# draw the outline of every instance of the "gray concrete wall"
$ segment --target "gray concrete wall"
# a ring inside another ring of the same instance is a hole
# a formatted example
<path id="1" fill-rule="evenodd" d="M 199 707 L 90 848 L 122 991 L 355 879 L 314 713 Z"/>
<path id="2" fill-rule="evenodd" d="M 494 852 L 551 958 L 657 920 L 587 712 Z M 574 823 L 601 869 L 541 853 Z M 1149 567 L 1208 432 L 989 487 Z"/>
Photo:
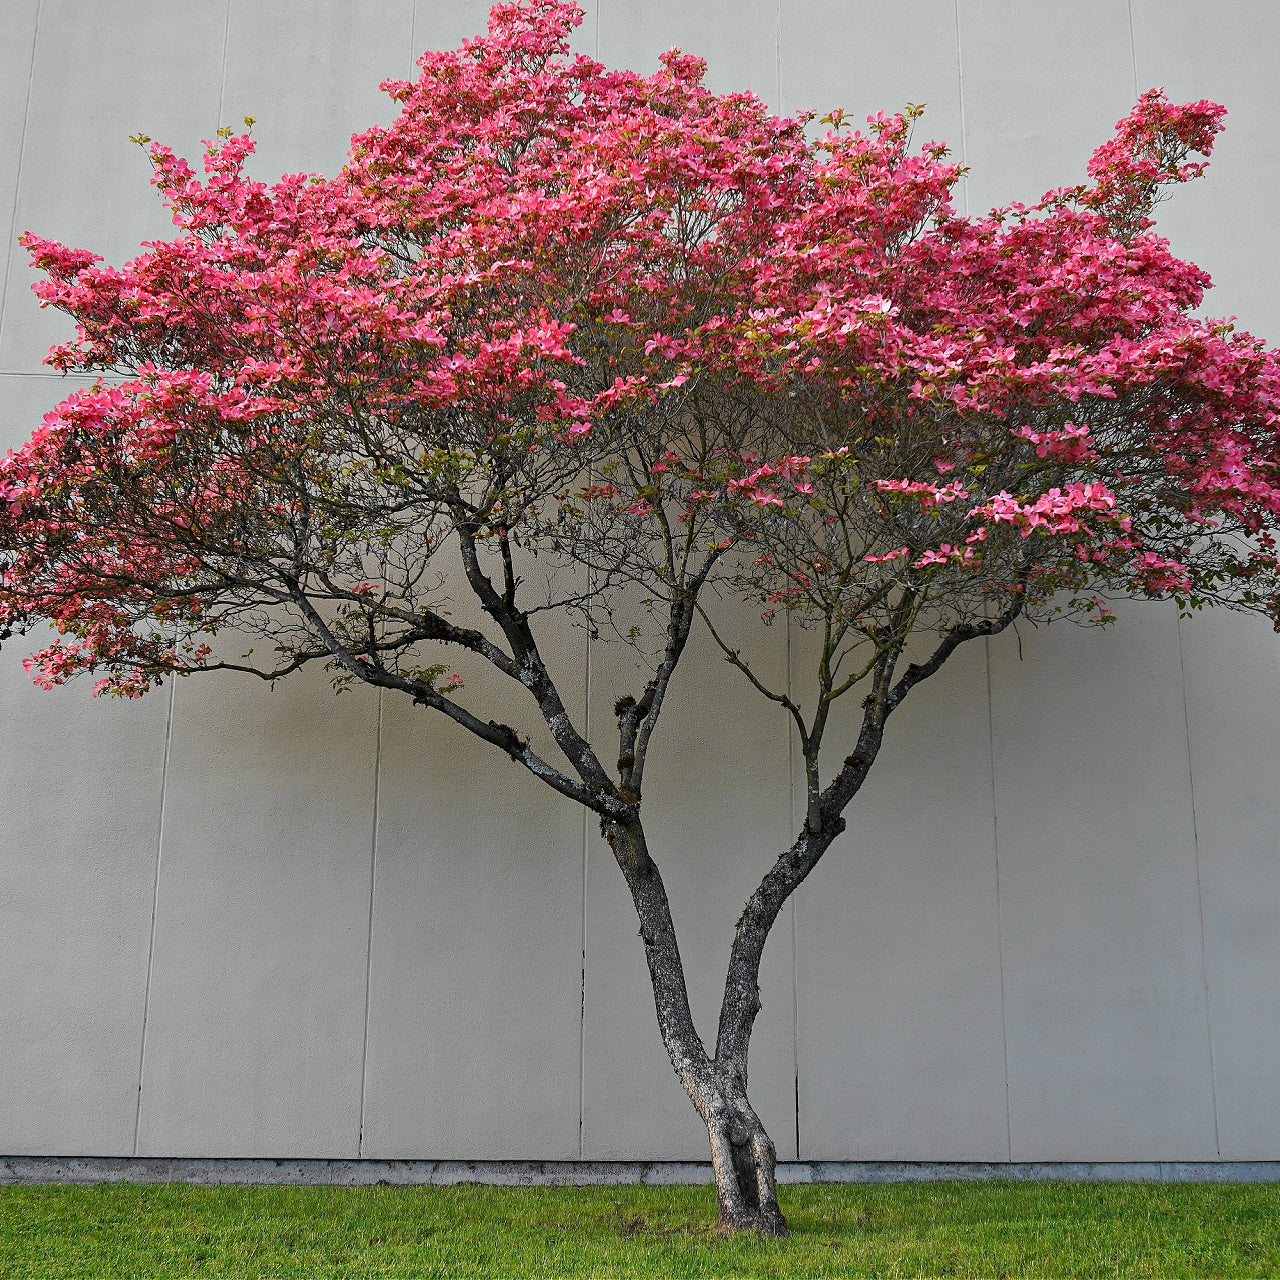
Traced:
<path id="1" fill-rule="evenodd" d="M 230 679 L 193 680 L 129 706 L 90 701 L 86 687 L 35 692 L 10 645 L 0 659 L 0 785 L 0 1155 L 577 1160 L 704 1159 L 705 1141 L 659 1046 L 630 906 L 607 853 L 581 814 L 410 707 L 360 694 L 333 700 L 319 675 L 294 678 L 270 693 Z M 1280 644 L 1262 623 L 1221 616 L 1181 624 L 1168 608 L 1135 605 L 1104 635 L 1057 627 L 970 647 L 905 711 L 844 836 L 780 923 L 767 954 L 752 1082 L 783 1158 L 813 1161 L 1259 1161 L 1280 1157 L 1280 788 Z M 843 106 L 855 113 L 927 101 L 926 135 L 945 137 L 972 171 L 961 194 L 974 211 L 1073 179 L 1141 88 L 1224 101 L 1232 113 L 1208 178 L 1161 209 L 1161 226 L 1218 281 L 1209 308 L 1280 342 L 1280 265 L 1275 248 L 1280 11 L 1271 1 L 1050 0 L 707 0 L 590 0 L 578 45 L 610 63 L 647 67 L 672 43 L 708 56 L 715 88 L 751 87 L 782 108 Z M 482 28 L 486 6 L 473 0 L 0 0 L 0 448 L 18 444 L 67 388 L 39 362 L 64 325 L 35 307 L 16 233 L 28 228 L 121 258 L 168 228 L 129 134 L 143 129 L 191 155 L 221 122 L 256 115 L 261 174 L 338 166 L 349 132 L 389 113 L 377 81 L 409 74 L 414 54 Z M 705 645 L 685 671 L 648 800 L 657 851 L 672 884 L 696 1013 L 709 1032 L 733 919 L 791 823 L 793 770 L 785 724 L 764 709 L 724 752 L 728 707 L 749 697 Z M 632 678 L 626 653 L 568 634 L 562 657 L 580 708 L 597 723 Z M 760 660 L 784 672 L 789 638 L 781 626 L 762 635 Z"/>

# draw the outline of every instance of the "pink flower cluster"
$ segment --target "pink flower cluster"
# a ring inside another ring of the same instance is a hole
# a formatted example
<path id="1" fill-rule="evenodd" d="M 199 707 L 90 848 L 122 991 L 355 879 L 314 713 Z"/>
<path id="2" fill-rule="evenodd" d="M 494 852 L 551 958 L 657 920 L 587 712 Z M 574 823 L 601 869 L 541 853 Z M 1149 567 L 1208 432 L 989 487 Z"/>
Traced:
<path id="1" fill-rule="evenodd" d="M 612 70 L 568 50 L 581 10 L 566 0 L 498 4 L 487 35 L 421 59 L 416 80 L 386 82 L 400 115 L 353 138 L 349 164 L 332 180 L 295 173 L 269 185 L 250 178 L 251 137 L 222 135 L 207 146 L 201 174 L 163 145 L 145 142 L 176 232 L 121 267 L 28 233 L 40 300 L 75 317 L 78 335 L 49 354 L 54 367 L 124 374 L 71 394 L 0 468 L 0 521 L 11 558 L 0 572 L 0 627 L 53 621 L 63 638 L 31 659 L 33 679 L 49 686 L 81 670 L 105 670 L 110 691 L 133 694 L 208 657 L 199 637 L 232 609 L 287 591 L 291 546 L 382 545 L 419 511 L 440 519 L 489 494 L 477 521 L 508 524 L 557 501 L 608 503 L 636 523 L 665 520 L 673 503 L 712 537 L 776 547 L 757 567 L 787 607 L 820 585 L 984 572 L 1046 597 L 1097 572 L 1158 595 L 1217 590 L 1237 579 L 1260 598 L 1278 565 L 1266 530 L 1280 519 L 1280 357 L 1257 339 L 1196 315 L 1209 279 L 1155 234 L 1148 215 L 1164 189 L 1201 173 L 1224 110 L 1147 93 L 1090 161 L 1088 182 L 970 219 L 951 200 L 961 170 L 940 142 L 911 147 L 916 108 L 851 129 L 839 111 L 816 139 L 808 116 L 777 118 L 752 94 L 712 94 L 699 59 L 672 51 L 652 75 Z M 802 527 L 836 547 L 835 527 L 853 531 L 841 554 L 784 553 Z M 674 438 L 691 420 L 725 432 L 692 461 Z M 355 573 L 341 597 L 353 609 L 380 597 Z M 717 394 L 765 437 L 734 437 Z"/>

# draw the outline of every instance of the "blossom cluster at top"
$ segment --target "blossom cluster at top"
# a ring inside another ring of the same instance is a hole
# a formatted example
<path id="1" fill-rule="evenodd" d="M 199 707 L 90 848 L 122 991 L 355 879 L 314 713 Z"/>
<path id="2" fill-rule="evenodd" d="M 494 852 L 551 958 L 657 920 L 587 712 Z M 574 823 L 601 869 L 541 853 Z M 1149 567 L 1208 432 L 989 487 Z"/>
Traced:
<path id="1" fill-rule="evenodd" d="M 720 536 L 755 540 L 763 596 L 790 601 L 796 573 L 823 575 L 841 591 L 892 581 L 919 593 L 968 574 L 1042 598 L 1098 580 L 1156 595 L 1221 592 L 1233 580 L 1267 606 L 1276 563 L 1267 530 L 1280 510 L 1277 449 L 1280 361 L 1260 340 L 1197 315 L 1209 278 L 1172 254 L 1149 216 L 1163 187 L 1200 175 L 1224 110 L 1147 92 L 1090 162 L 1087 182 L 979 217 L 961 217 L 950 198 L 961 171 L 939 142 L 911 145 L 919 110 L 875 117 L 856 130 L 836 111 L 815 138 L 813 117 L 777 118 L 751 93 L 712 94 L 700 59 L 672 50 L 652 75 L 613 70 L 567 49 L 580 10 L 563 0 L 498 4 L 486 35 L 420 59 L 417 79 L 386 82 L 400 116 L 354 137 L 348 165 L 331 180 L 297 173 L 270 185 L 251 178 L 252 137 L 223 130 L 196 169 L 162 145 L 143 138 L 177 231 L 123 266 L 27 233 L 40 300 L 75 317 L 77 335 L 49 353 L 55 368 L 124 374 L 71 394 L 0 468 L 7 546 L 0 625 L 52 619 L 63 635 L 31 664 L 41 684 L 103 667 L 114 690 L 133 693 L 208 656 L 199 632 L 226 615 L 227 601 L 289 599 L 301 561 L 352 609 L 378 596 L 357 564 L 340 588 L 336 546 L 387 547 L 419 518 L 423 553 L 437 545 L 441 520 L 510 529 L 560 500 L 609 506 L 638 528 L 695 517 Z M 693 422 L 705 447 L 695 459 L 685 443 Z M 597 478 L 573 487 L 574 457 Z"/>

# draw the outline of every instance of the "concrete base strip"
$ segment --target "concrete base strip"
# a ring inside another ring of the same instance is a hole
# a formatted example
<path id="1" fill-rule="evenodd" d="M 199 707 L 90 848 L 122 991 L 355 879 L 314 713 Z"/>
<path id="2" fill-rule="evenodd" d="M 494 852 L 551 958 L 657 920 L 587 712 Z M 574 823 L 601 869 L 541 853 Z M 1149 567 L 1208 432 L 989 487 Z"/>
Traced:
<path id="1" fill-rule="evenodd" d="M 669 1161 L 506 1161 L 334 1159 L 237 1159 L 233 1158 L 0 1156 L 0 1184 L 135 1182 L 139 1183 L 344 1185 L 520 1185 L 705 1184 L 712 1181 L 710 1163 Z M 1040 1180 L 1187 1182 L 1280 1182 L 1280 1160 L 1270 1161 L 1117 1162 L 982 1162 L 796 1161 L 779 1163 L 778 1178 L 783 1183 L 877 1183 L 917 1181 Z"/>

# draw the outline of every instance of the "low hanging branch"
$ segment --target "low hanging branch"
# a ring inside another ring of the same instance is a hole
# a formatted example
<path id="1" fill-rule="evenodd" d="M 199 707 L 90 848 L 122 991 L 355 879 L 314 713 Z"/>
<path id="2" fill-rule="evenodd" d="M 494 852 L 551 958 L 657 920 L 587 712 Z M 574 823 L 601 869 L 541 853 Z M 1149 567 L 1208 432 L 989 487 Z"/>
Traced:
<path id="1" fill-rule="evenodd" d="M 1155 235 L 1149 215 L 1163 188 L 1199 176 L 1224 111 L 1147 92 L 1091 161 L 1088 182 L 977 219 L 960 216 L 950 198 L 960 172 L 939 143 L 910 149 L 916 108 L 851 129 L 842 116 L 777 118 L 753 95 L 709 92 L 700 60 L 673 50 L 653 75 L 611 71 L 567 49 L 580 10 L 564 0 L 498 4 L 485 37 L 421 58 L 417 81 L 387 81 L 399 118 L 357 136 L 340 175 L 261 184 L 247 173 L 252 139 L 225 130 L 207 147 L 203 178 L 165 147 L 141 137 L 177 231 L 123 267 L 28 233 L 41 301 L 74 317 L 78 335 L 49 354 L 56 369 L 117 374 L 72 393 L 0 467 L 0 624 L 5 638 L 52 622 L 58 634 L 26 663 L 43 688 L 92 672 L 98 693 L 137 697 L 172 677 L 233 668 L 276 680 L 313 661 L 440 713 L 596 816 L 635 900 L 663 1044 L 709 1135 L 722 1226 L 782 1233 L 772 1144 L 746 1093 L 762 949 L 781 908 L 842 831 L 896 709 L 964 644 L 1048 616 L 1107 623 L 1112 595 L 1171 597 L 1184 612 L 1215 604 L 1277 617 L 1280 358 L 1257 339 L 1196 315 L 1209 280 Z M 703 624 L 751 688 L 793 717 L 806 775 L 805 819 L 746 904 L 732 946 L 714 1054 L 694 1027 L 669 901 L 643 819 L 645 767 L 694 628 Z M 617 751 L 576 724 L 545 657 L 573 622 L 616 621 L 624 601 L 639 621 L 625 637 L 653 662 L 650 680 L 616 705 Z M 723 597 L 812 633 L 813 665 L 778 690 L 750 663 L 751 638 L 713 619 Z M 487 720 L 452 665 L 457 653 L 525 697 L 527 723 Z M 863 700 L 857 741 L 829 743 L 831 708 L 844 696 Z M 269 661 L 231 652 L 233 634 L 269 642 Z M 476 625 L 451 621 L 451 590 L 474 598 Z M 532 750 L 533 731 L 549 730 L 554 753 Z"/>

